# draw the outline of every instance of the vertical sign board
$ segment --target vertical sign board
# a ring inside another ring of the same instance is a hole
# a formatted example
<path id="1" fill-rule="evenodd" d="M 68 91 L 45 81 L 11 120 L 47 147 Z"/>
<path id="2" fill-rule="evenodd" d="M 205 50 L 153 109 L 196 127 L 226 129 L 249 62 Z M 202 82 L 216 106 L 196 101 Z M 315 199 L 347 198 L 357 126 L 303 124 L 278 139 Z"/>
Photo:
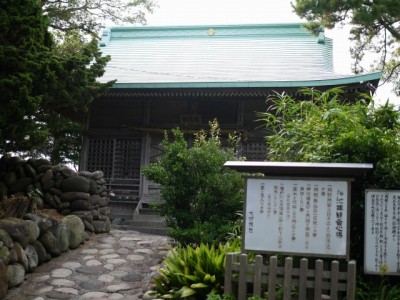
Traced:
<path id="1" fill-rule="evenodd" d="M 365 255 L 364 267 L 366 273 L 377 274 L 400 275 L 400 191 L 374 190 L 366 190 L 365 203 Z"/>
<path id="2" fill-rule="evenodd" d="M 251 250 L 265 252 L 305 255 L 316 255 L 330 257 L 348 257 L 348 242 L 349 206 L 350 184 L 348 180 L 327 179 L 271 178 L 266 177 L 262 178 L 247 178 L 244 233 L 244 250 Z"/>

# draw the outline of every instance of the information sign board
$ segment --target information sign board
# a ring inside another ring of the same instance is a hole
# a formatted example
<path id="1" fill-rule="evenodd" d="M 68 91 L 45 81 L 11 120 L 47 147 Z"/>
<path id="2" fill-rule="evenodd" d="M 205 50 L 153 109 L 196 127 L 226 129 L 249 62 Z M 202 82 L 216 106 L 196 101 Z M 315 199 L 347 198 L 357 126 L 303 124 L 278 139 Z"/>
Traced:
<path id="1" fill-rule="evenodd" d="M 365 272 L 373 274 L 400 275 L 400 191 L 376 190 L 366 190 L 365 203 L 365 247 L 364 264 Z"/>
<path id="2" fill-rule="evenodd" d="M 332 257 L 348 257 L 348 252 L 349 196 L 350 184 L 348 180 L 342 179 L 278 178 L 253 178 L 247 178 L 244 229 L 244 250 L 251 250 L 265 252 L 305 255 L 314 255 Z"/>

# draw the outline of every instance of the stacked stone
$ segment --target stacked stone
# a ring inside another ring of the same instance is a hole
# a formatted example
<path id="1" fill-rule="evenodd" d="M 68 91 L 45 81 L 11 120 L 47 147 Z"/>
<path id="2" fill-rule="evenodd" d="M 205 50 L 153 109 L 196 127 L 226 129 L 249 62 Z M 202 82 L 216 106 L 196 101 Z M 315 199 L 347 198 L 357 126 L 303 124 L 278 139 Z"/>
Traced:
<path id="1" fill-rule="evenodd" d="M 31 272 L 39 265 L 71 249 L 75 249 L 84 242 L 85 236 L 84 226 L 82 220 L 77 216 L 72 215 L 66 216 L 59 222 L 53 215 L 57 216 L 55 211 L 47 210 L 36 214 L 26 214 L 24 219 L 10 218 L 0 219 L 0 299 L 5 297 L 8 289 L 17 286 L 23 282 L 27 272 Z"/>
<path id="2" fill-rule="evenodd" d="M 62 194 L 60 196 L 61 200 L 63 204 L 70 204 L 61 211 L 63 215 L 71 214 L 79 216 L 82 220 L 85 226 L 85 229 L 89 234 L 94 233 L 102 233 L 110 231 L 110 219 L 109 221 L 110 207 L 108 206 L 109 198 L 107 197 L 106 186 L 106 182 L 103 174 L 100 170 L 92 173 L 83 171 L 75 176 L 72 176 L 64 180 L 61 185 Z"/>
<path id="3" fill-rule="evenodd" d="M 91 172 L 84 171 L 77 172 L 63 165 L 58 165 L 52 166 L 48 160 L 44 159 L 30 159 L 25 161 L 18 157 L 2 157 L 0 160 L 0 196 L 5 197 L 17 194 L 26 194 L 33 192 L 36 197 L 38 209 L 47 208 L 51 208 L 56 210 L 63 215 L 73 214 L 79 216 L 83 221 L 88 234 L 110 232 L 110 222 L 109 217 L 110 211 L 106 189 L 106 182 L 104 179 L 104 175 L 101 171 Z M 42 196 L 34 193 L 35 189 L 41 192 Z"/>
<path id="4" fill-rule="evenodd" d="M 7 293 L 7 289 L 19 285 L 24 279 L 26 272 L 30 272 L 38 265 L 70 249 L 75 249 L 93 234 L 109 232 L 110 228 L 108 199 L 106 189 L 106 184 L 102 171 L 90 172 L 77 172 L 63 165 L 52 165 L 47 159 L 30 159 L 26 161 L 18 157 L 1 157 L 0 162 L 0 299 L 4 298 Z M 29 194 L 28 200 L 33 197 L 34 201 L 28 205 L 17 197 L 23 197 Z M 2 214 L 1 208 L 11 209 L 11 212 L 6 210 L 12 217 Z M 18 209 L 14 211 L 13 199 L 18 201 Z"/>

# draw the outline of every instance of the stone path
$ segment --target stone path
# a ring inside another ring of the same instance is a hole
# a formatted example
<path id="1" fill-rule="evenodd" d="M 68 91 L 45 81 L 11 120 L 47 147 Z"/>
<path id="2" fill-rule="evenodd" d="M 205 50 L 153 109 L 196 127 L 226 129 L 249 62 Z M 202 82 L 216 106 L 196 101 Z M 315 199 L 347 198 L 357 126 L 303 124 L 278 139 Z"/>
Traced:
<path id="1" fill-rule="evenodd" d="M 167 253 L 169 248 L 166 237 L 162 236 L 144 234 L 134 231 L 111 230 L 110 234 L 101 234 L 94 236 L 78 249 L 67 252 L 36 268 L 33 273 L 27 274 L 26 280 L 18 287 L 10 290 L 6 299 L 13 300 L 33 299 L 37 300 L 46 299 L 135 299 L 142 299 L 143 294 L 149 289 L 151 280 Z"/>

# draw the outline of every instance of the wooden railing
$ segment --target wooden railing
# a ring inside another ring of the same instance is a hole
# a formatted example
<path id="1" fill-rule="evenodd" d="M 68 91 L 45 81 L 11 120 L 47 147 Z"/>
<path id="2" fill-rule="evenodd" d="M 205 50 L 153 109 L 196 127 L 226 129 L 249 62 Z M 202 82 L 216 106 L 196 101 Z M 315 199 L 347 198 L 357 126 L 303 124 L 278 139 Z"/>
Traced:
<path id="1" fill-rule="evenodd" d="M 251 296 L 259 296 L 264 298 L 267 293 L 269 300 L 274 300 L 278 299 L 289 300 L 297 299 L 302 300 L 308 300 L 312 299 L 316 300 L 325 299 L 337 300 L 345 298 L 348 300 L 355 300 L 356 272 L 356 261 L 351 261 L 347 263 L 347 271 L 343 272 L 339 271 L 339 261 L 331 261 L 329 270 L 323 270 L 330 265 L 319 259 L 315 261 L 315 269 L 309 268 L 309 261 L 305 258 L 300 259 L 299 268 L 293 268 L 293 258 L 286 257 L 284 266 L 278 266 L 278 258 L 275 256 L 270 256 L 268 264 L 263 264 L 263 256 L 259 255 L 255 257 L 254 263 L 249 263 L 247 255 L 238 253 L 228 253 L 226 257 L 226 261 L 224 293 L 227 295 L 236 295 L 238 300 L 244 300 Z"/>

